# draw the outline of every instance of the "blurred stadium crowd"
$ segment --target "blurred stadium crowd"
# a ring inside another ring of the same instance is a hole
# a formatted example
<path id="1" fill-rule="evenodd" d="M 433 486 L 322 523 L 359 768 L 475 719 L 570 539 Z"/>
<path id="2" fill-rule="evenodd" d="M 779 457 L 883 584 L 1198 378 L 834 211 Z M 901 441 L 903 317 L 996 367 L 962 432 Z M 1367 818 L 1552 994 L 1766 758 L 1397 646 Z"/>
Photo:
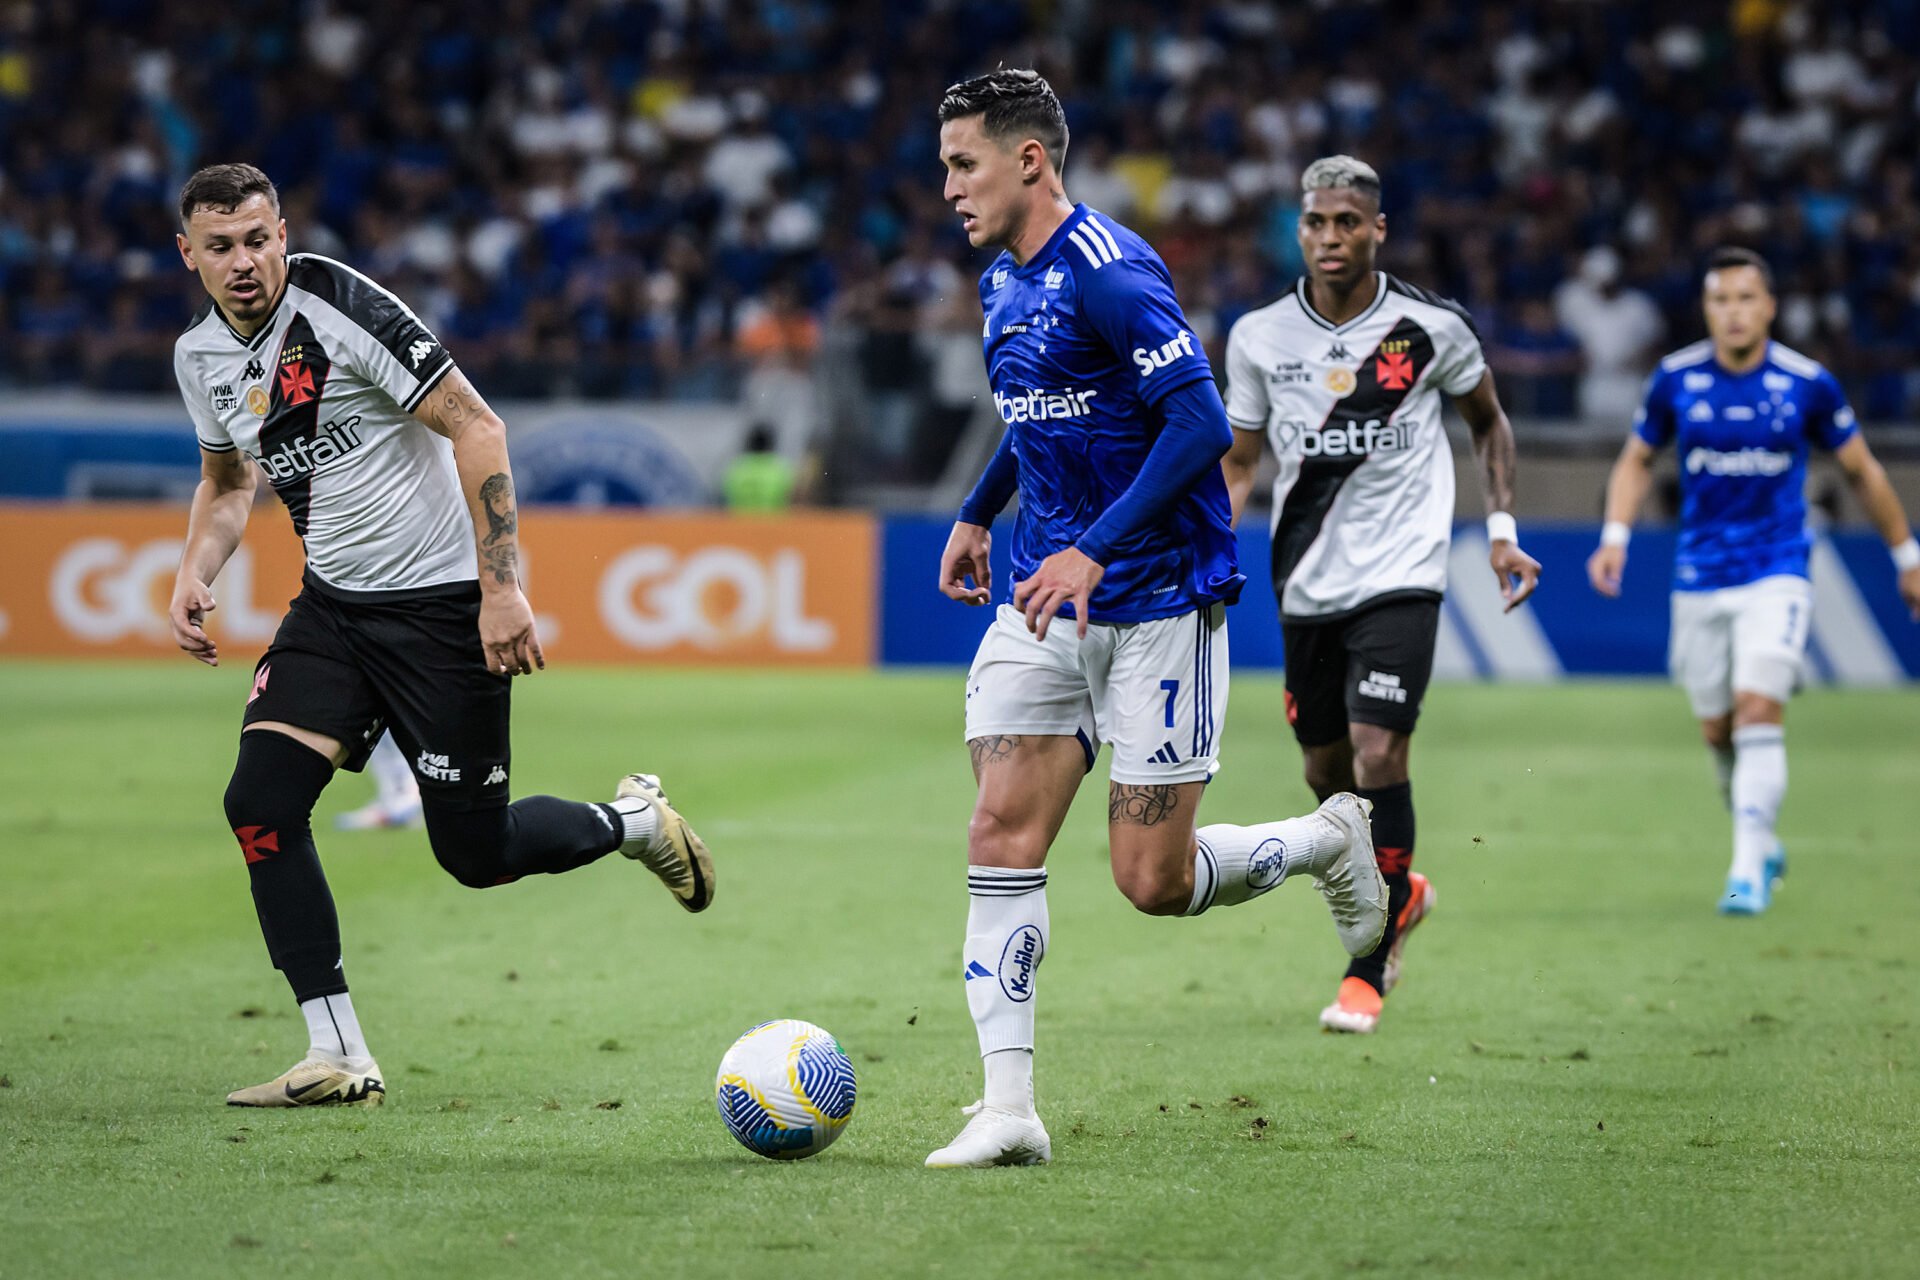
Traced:
<path id="1" fill-rule="evenodd" d="M 1781 337 L 1835 367 L 1869 420 L 1920 411 L 1920 0 L 1861 0 L 1845 5 L 1744 0 L 1179 4 L 1110 0 L 505 0 L 484 10 L 454 3 L 18 3 L 0 15 L 0 372 L 5 385 L 170 390 L 170 343 L 200 299 L 172 249 L 174 193 L 194 166 L 219 159 L 258 162 L 280 183 L 296 246 L 345 258 L 411 298 L 491 396 L 801 397 L 825 343 L 866 386 L 874 448 L 904 477 L 926 471 L 981 386 L 974 253 L 941 200 L 934 109 L 946 83 L 1001 63 L 1038 66 L 1061 92 L 1072 128 L 1068 192 L 1143 230 L 1171 265 L 1190 316 L 1217 355 L 1231 321 L 1283 289 L 1301 267 L 1292 236 L 1299 168 L 1319 154 L 1347 150 L 1376 164 L 1386 181 L 1390 268 L 1471 306 L 1517 417 L 1625 422 L 1653 358 L 1696 335 L 1697 268 L 1706 246 L 1732 240 L 1765 251 L 1780 273 Z"/>

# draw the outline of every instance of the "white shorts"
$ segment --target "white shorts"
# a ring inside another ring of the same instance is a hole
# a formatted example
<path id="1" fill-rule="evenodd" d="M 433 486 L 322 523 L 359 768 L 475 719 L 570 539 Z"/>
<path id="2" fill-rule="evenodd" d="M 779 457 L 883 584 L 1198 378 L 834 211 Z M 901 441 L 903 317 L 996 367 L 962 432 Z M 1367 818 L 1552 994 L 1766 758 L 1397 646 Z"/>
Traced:
<path id="1" fill-rule="evenodd" d="M 1686 690 L 1697 719 L 1717 718 L 1731 711 L 1735 691 L 1753 692 L 1784 704 L 1801 682 L 1805 647 L 1810 633 L 1812 586 L 1806 578 L 1780 574 L 1735 587 L 1706 591 L 1673 593 L 1669 662 L 1672 678 Z"/>
<path id="2" fill-rule="evenodd" d="M 1218 768 L 1218 742 L 1228 700 L 1228 644 L 1224 605 L 1215 604 L 1190 614 L 1135 624 L 1091 624 L 1083 641 L 1072 619 L 1055 618 L 1043 642 L 1028 632 L 1023 613 L 1002 604 L 980 645 L 968 676 L 966 698 L 966 738 L 1033 734 L 1078 737 L 1086 751 L 1089 770 L 1103 740 L 1112 744 L 1111 781 L 1132 784 L 1167 784 L 1207 780 Z"/>

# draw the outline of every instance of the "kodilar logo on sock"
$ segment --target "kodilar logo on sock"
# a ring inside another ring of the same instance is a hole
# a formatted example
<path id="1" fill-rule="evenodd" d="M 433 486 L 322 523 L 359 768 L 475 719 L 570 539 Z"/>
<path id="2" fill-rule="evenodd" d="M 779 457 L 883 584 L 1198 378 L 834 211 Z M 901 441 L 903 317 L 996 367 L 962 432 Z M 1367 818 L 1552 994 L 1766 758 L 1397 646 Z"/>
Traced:
<path id="1" fill-rule="evenodd" d="M 1271 888 L 1281 880 L 1285 869 L 1287 850 L 1284 840 L 1274 837 L 1262 841 L 1253 851 L 1248 865 L 1247 882 L 1249 889 L 1256 891 L 1263 891 Z"/>
<path id="2" fill-rule="evenodd" d="M 1039 930 L 1033 925 L 1021 925 L 1009 938 L 1004 948 L 999 968 L 1000 983 L 1007 998 L 1017 1003 L 1029 1002 L 1033 996 L 1033 978 L 1044 953 L 1044 946 Z"/>

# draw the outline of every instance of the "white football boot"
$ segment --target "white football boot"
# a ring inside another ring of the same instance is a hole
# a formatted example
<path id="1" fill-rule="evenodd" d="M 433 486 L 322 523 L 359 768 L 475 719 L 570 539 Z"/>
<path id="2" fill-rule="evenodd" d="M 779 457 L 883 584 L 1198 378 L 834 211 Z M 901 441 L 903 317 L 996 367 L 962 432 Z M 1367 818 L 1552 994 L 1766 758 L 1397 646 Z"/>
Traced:
<path id="1" fill-rule="evenodd" d="M 656 775 L 632 774 L 622 779 L 616 790 L 617 799 L 641 798 L 655 811 L 656 834 L 651 840 L 623 843 L 620 851 L 625 857 L 640 862 L 658 876 L 688 912 L 701 912 L 711 904 L 715 882 L 713 865 L 706 845 L 668 801 Z"/>
<path id="2" fill-rule="evenodd" d="M 311 1049 L 308 1056 L 277 1078 L 266 1083 L 234 1091 L 227 1096 L 227 1105 L 258 1108 L 330 1105 L 380 1106 L 386 1093 L 379 1068 L 371 1057 L 352 1059 Z"/>
<path id="3" fill-rule="evenodd" d="M 1377 865 L 1370 825 L 1371 802 L 1346 791 L 1331 796 L 1315 810 L 1345 831 L 1348 838 L 1338 850 L 1317 856 L 1303 867 L 1314 877 L 1314 885 L 1325 896 L 1343 946 L 1350 956 L 1362 956 L 1374 950 L 1383 935 L 1387 917 L 1387 891 Z"/>
<path id="4" fill-rule="evenodd" d="M 999 1166 L 1024 1166 L 1049 1163 L 1051 1158 L 1050 1137 L 1036 1114 L 1020 1115 L 1004 1109 L 987 1107 L 982 1100 L 963 1109 L 970 1119 L 958 1136 L 947 1146 L 932 1153 L 926 1158 L 925 1166 L 931 1168 L 979 1168 Z"/>

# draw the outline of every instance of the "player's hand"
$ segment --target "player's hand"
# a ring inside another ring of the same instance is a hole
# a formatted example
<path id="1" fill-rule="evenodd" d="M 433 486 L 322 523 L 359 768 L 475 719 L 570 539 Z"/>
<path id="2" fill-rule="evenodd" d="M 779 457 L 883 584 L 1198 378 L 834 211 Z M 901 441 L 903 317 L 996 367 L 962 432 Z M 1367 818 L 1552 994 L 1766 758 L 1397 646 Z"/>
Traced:
<path id="1" fill-rule="evenodd" d="M 941 558 L 939 589 L 949 598 L 975 606 L 989 603 L 991 595 L 991 572 L 989 558 L 991 539 L 990 531 L 986 527 L 956 521 Z M 970 575 L 974 585 L 969 587 L 966 580 Z"/>
<path id="2" fill-rule="evenodd" d="M 509 675 L 530 673 L 545 666 L 544 655 L 537 637 L 533 613 L 524 593 L 516 587 L 484 593 L 481 605 L 479 627 L 487 667 L 492 672 Z"/>
<path id="3" fill-rule="evenodd" d="M 1597 548 L 1587 562 L 1587 569 L 1591 585 L 1596 592 L 1609 598 L 1618 598 L 1621 593 L 1621 585 L 1626 559 L 1626 547 L 1617 545 L 1602 545 Z"/>
<path id="4" fill-rule="evenodd" d="M 183 573 L 177 580 L 169 607 L 169 621 L 176 644 L 189 655 L 211 667 L 218 666 L 217 644 L 203 629 L 204 617 L 217 607 L 209 586 Z"/>
<path id="5" fill-rule="evenodd" d="M 1900 594 L 1916 621 L 1920 621 L 1920 565 L 1900 572 L 1898 580 L 1898 586 Z"/>
<path id="6" fill-rule="evenodd" d="M 1073 546 L 1046 557 L 1031 577 L 1015 584 L 1013 596 L 1014 607 L 1023 611 L 1030 631 L 1039 639 L 1044 640 L 1050 622 L 1062 606 L 1071 601 L 1075 608 L 1078 636 L 1083 637 L 1087 634 L 1089 598 L 1104 575 L 1104 568 Z"/>
<path id="7" fill-rule="evenodd" d="M 1504 612 L 1511 612 L 1532 595 L 1537 587 L 1542 569 L 1541 564 L 1510 541 L 1501 540 L 1491 543 L 1490 562 L 1496 575 L 1502 599 L 1506 602 Z"/>

